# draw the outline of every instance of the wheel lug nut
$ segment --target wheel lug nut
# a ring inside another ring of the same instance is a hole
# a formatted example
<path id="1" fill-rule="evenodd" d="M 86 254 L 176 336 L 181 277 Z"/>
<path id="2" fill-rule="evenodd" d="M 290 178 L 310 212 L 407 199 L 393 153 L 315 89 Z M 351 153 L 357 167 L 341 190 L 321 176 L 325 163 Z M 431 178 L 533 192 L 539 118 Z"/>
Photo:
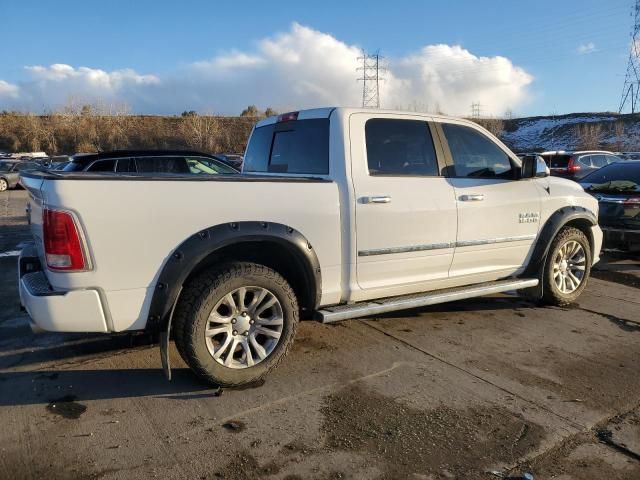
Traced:
<path id="1" fill-rule="evenodd" d="M 244 334 L 244 336 L 248 336 L 249 335 L 249 331 L 245 331 Z"/>
<path id="2" fill-rule="evenodd" d="M 249 322 L 252 326 L 255 322 L 254 320 L 250 320 Z"/>
<path id="3" fill-rule="evenodd" d="M 234 336 L 238 334 L 239 333 L 235 330 L 233 330 L 232 333 Z"/>
<path id="4" fill-rule="evenodd" d="M 235 318 L 231 320 L 231 323 L 234 324 L 238 321 L 236 320 Z"/>
<path id="5" fill-rule="evenodd" d="M 245 317 L 247 316 L 247 312 L 242 312 L 242 316 Z"/>

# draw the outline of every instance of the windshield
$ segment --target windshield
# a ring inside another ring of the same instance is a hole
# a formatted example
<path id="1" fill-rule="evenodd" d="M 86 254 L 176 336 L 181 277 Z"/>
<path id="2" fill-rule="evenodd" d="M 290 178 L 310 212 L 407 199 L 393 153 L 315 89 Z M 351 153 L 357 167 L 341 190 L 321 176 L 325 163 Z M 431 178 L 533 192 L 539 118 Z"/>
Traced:
<path id="1" fill-rule="evenodd" d="M 604 189 L 615 190 L 620 190 L 637 189 L 640 182 L 640 162 L 628 163 L 623 162 L 619 163 L 614 163 L 604 167 L 588 175 L 580 181 L 584 184 L 591 184 L 587 188 L 592 190 L 596 189 L 600 190 Z"/>
<path id="2" fill-rule="evenodd" d="M 11 171 L 13 164 L 11 163 L 4 162 L 0 162 L 0 171 L 7 172 Z"/>
<path id="3" fill-rule="evenodd" d="M 238 171 L 227 165 L 209 158 L 203 157 L 187 157 L 186 159 L 191 173 L 220 174 L 231 174 L 238 173 Z"/>

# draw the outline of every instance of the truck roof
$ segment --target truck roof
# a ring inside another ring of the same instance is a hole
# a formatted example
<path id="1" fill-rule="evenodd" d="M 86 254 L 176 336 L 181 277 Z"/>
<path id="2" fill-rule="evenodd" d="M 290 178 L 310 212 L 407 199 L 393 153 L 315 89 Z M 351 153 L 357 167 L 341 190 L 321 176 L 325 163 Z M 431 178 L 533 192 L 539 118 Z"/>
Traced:
<path id="1" fill-rule="evenodd" d="M 335 111 L 347 116 L 354 113 L 371 113 L 373 112 L 386 115 L 389 114 L 408 115 L 423 116 L 436 119 L 447 120 L 454 120 L 473 123 L 466 119 L 459 117 L 420 112 L 386 109 L 376 109 L 357 107 L 322 107 L 324 108 L 305 109 L 281 114 L 268 117 L 256 123 L 256 127 L 260 127 L 278 122 L 282 118 L 293 113 L 297 115 L 297 120 L 323 118 L 327 118 Z"/>
<path id="2" fill-rule="evenodd" d="M 127 157 L 163 156 L 195 156 L 212 158 L 217 159 L 217 156 L 206 153 L 188 150 L 113 150 L 115 151 L 110 151 L 94 153 L 79 153 L 72 156 L 71 158 L 73 162 L 85 164 L 100 159 L 105 159 Z"/>

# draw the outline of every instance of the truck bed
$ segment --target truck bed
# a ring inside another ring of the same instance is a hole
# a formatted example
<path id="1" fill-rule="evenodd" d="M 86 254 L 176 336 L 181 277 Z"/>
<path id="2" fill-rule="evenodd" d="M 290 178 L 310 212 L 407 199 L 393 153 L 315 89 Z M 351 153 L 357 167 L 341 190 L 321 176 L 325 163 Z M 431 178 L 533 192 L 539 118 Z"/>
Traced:
<path id="1" fill-rule="evenodd" d="M 92 269 L 85 272 L 70 273 L 46 271 L 47 279 L 54 290 L 65 291 L 94 288 L 100 293 L 107 308 L 105 313 L 110 330 L 117 331 L 144 328 L 151 295 L 161 269 L 177 246 L 196 233 L 216 225 L 246 221 L 257 221 L 284 224 L 302 233 L 311 243 L 322 266 L 322 295 L 335 296 L 340 284 L 340 251 L 341 245 L 338 186 L 333 182 L 317 177 L 258 175 L 216 175 L 130 174 L 55 172 L 34 171 L 22 175 L 22 184 L 29 190 L 32 230 L 39 255 L 43 257 L 41 207 L 44 202 L 49 208 L 71 210 L 76 216 L 88 247 Z"/>

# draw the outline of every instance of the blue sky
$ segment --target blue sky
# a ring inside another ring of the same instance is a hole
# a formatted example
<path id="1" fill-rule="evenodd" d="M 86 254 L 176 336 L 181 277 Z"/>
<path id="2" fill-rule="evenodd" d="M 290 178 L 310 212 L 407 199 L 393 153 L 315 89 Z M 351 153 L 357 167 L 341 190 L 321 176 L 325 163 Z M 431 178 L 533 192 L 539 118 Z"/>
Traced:
<path id="1" fill-rule="evenodd" d="M 0 108 L 47 109 L 64 102 L 62 94 L 89 100 L 95 97 L 128 103 L 135 112 L 174 113 L 182 108 L 230 113 L 248 103 L 296 108 L 324 102 L 357 104 L 357 84 L 347 59 L 355 47 L 381 51 L 388 60 L 391 77 L 382 98 L 384 107 L 440 108 L 449 113 L 462 114 L 468 99 L 486 102 L 485 113 L 499 115 L 509 108 L 518 115 L 617 110 L 626 68 L 632 18 L 630 0 L 438 1 L 355 2 L 325 0 L 321 2 L 288 1 L 234 2 L 192 1 L 173 2 L 112 0 L 108 2 L 0 0 L 2 27 L 0 59 Z M 492 76 L 517 75 L 506 93 L 492 86 Z M 450 49 L 423 51 L 425 45 L 461 46 L 472 58 L 461 58 L 461 52 Z M 474 57 L 506 57 L 514 67 L 478 60 Z M 301 56 L 294 70 L 283 56 L 294 51 Z M 424 76 L 424 66 L 436 63 L 436 71 Z M 96 72 L 106 72 L 106 81 L 95 82 Z M 67 65 L 73 70 L 49 70 L 55 64 Z M 447 81 L 450 71 L 465 78 Z M 338 43 L 325 47 L 327 35 Z"/>

